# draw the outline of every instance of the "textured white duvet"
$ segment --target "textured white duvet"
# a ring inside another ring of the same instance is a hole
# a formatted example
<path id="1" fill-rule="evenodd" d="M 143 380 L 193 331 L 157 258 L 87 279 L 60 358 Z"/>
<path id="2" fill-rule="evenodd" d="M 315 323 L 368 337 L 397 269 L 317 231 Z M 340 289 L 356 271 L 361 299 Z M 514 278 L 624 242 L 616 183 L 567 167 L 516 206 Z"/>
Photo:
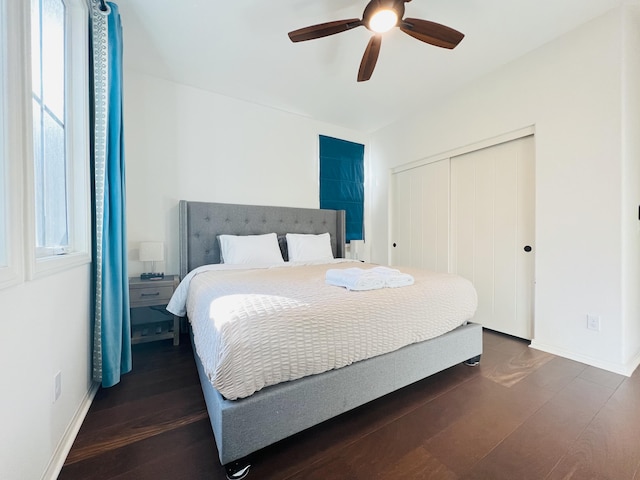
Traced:
<path id="1" fill-rule="evenodd" d="M 389 352 L 409 344 L 429 339 L 450 331 L 472 317 L 477 307 L 477 296 L 472 284 L 459 276 L 402 268 L 403 272 L 413 275 L 415 282 L 412 286 L 365 291 L 351 291 L 324 283 L 328 268 L 350 268 L 354 263 L 332 264 L 288 266 L 247 270 L 241 269 L 202 272 L 191 277 L 186 298 L 186 310 L 193 328 L 196 350 L 214 387 L 227 399 L 244 398 L 267 386 L 346 366 L 354 362 Z M 374 266 L 359 263 L 364 269 Z"/>

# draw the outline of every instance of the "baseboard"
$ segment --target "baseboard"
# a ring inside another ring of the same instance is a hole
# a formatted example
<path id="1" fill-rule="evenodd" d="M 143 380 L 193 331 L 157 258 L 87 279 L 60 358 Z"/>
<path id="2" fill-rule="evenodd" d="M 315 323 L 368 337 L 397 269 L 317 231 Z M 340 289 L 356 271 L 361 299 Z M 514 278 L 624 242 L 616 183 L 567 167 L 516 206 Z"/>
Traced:
<path id="1" fill-rule="evenodd" d="M 585 355 L 583 355 L 550 345 L 538 342 L 532 340 L 530 347 L 539 350 L 566 358 L 598 368 L 629 377 L 631 376 L 640 363 L 640 355 L 625 364 L 620 364 L 601 360 Z"/>
<path id="2" fill-rule="evenodd" d="M 46 470 L 42 476 L 42 480 L 56 480 L 58 477 L 71 448 L 96 394 L 100 385 L 100 382 L 93 382 L 90 388 L 83 399 L 72 420 L 68 426 L 53 455 Z"/>
<path id="3" fill-rule="evenodd" d="M 627 368 L 630 372 L 631 373 L 627 376 L 631 376 L 636 369 L 640 366 L 640 351 L 637 355 L 626 364 Z"/>

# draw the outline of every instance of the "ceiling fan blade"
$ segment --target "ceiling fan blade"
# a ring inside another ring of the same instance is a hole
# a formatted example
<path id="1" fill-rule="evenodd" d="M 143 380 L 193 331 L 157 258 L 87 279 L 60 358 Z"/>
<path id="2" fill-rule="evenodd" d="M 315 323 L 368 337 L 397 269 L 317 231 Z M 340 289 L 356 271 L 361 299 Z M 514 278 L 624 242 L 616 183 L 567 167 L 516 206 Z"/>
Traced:
<path id="1" fill-rule="evenodd" d="M 368 81 L 372 74 L 378 58 L 381 45 L 382 37 L 380 34 L 376 34 L 371 37 L 364 54 L 359 69 L 357 81 L 359 82 Z"/>
<path id="2" fill-rule="evenodd" d="M 352 19 L 329 22 L 303 28 L 287 33 L 292 42 L 296 42 L 305 41 L 328 36 L 343 32 L 362 25 L 363 24 L 361 20 L 356 18 L 357 19 Z"/>
<path id="3" fill-rule="evenodd" d="M 439 47 L 451 49 L 455 48 L 461 41 L 465 37 L 462 33 L 449 27 L 436 23 L 424 20 L 411 18 L 404 18 L 399 27 L 405 33 L 419 40 Z"/>

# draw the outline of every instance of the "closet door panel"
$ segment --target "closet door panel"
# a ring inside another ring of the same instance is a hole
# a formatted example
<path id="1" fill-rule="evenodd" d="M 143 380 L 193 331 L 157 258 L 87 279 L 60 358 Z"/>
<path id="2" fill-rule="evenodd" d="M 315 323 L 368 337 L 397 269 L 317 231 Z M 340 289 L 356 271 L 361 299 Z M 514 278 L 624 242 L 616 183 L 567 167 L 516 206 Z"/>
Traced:
<path id="1" fill-rule="evenodd" d="M 470 279 L 478 292 L 478 308 L 475 319 L 486 327 L 524 338 L 532 338 L 533 252 L 524 252 L 524 245 L 532 245 L 534 232 L 534 166 L 533 137 L 527 137 L 451 158 L 451 192 L 452 246 L 451 253 L 452 271 Z"/>
<path id="2" fill-rule="evenodd" d="M 452 229 L 451 233 L 452 247 L 451 263 L 452 271 L 472 281 L 475 276 L 474 269 L 475 215 L 476 205 L 474 201 L 475 197 L 475 170 L 474 163 L 458 156 L 451 164 L 451 219 Z"/>
<path id="3" fill-rule="evenodd" d="M 517 305 L 516 288 L 518 281 L 516 274 L 517 245 L 516 241 L 517 225 L 517 199 L 518 191 L 517 186 L 518 162 L 512 153 L 513 146 L 509 144 L 504 144 L 496 147 L 492 155 L 493 159 L 491 166 L 495 177 L 494 188 L 494 225 L 493 238 L 494 260 L 493 273 L 494 295 L 493 303 L 494 307 L 493 318 L 495 330 L 508 331 L 516 325 L 514 317 Z"/>
<path id="4" fill-rule="evenodd" d="M 411 253 L 410 244 L 410 231 L 411 219 L 410 215 L 411 205 L 411 177 L 407 171 L 392 175 L 393 194 L 392 207 L 393 216 L 392 220 L 391 257 L 391 265 L 406 265 L 410 264 Z"/>
<path id="5" fill-rule="evenodd" d="M 494 307 L 495 286 L 492 280 L 494 272 L 495 254 L 493 242 L 494 224 L 494 201 L 493 194 L 495 190 L 494 179 L 493 163 L 486 151 L 480 151 L 477 160 L 471 155 L 467 161 L 473 163 L 475 184 L 474 201 L 475 206 L 474 217 L 470 219 L 474 229 L 473 235 L 474 241 L 472 254 L 474 269 L 475 284 L 479 301 L 478 314 L 483 318 L 488 318 L 493 315 Z"/>
<path id="6" fill-rule="evenodd" d="M 390 263 L 395 266 L 412 266 L 440 272 L 447 272 L 449 267 L 449 160 L 444 160 L 392 174 L 392 209 L 391 248 Z"/>
<path id="7" fill-rule="evenodd" d="M 523 139 L 524 145 L 519 152 L 518 171 L 518 201 L 517 205 L 518 229 L 516 235 L 516 249 L 517 255 L 516 276 L 519 280 L 516 284 L 516 323 L 520 328 L 516 335 L 525 338 L 533 339 L 534 335 L 534 320 L 535 268 L 535 156 L 535 149 L 534 136 Z M 525 247 L 530 247 L 530 252 L 525 251 Z"/>
<path id="8" fill-rule="evenodd" d="M 422 229 L 424 213 L 423 195 L 424 191 L 423 185 L 424 181 L 424 172 L 419 168 L 414 170 L 410 177 L 410 208 L 408 209 L 410 213 L 409 234 L 409 261 L 408 265 L 422 266 L 422 248 L 419 247 L 422 245 Z"/>
<path id="9" fill-rule="evenodd" d="M 422 261 L 420 267 L 439 272 L 449 272 L 449 215 L 450 205 L 449 196 L 450 192 L 449 185 L 449 159 L 430 164 L 422 173 L 423 194 L 422 199 L 423 208 L 422 225 Z"/>

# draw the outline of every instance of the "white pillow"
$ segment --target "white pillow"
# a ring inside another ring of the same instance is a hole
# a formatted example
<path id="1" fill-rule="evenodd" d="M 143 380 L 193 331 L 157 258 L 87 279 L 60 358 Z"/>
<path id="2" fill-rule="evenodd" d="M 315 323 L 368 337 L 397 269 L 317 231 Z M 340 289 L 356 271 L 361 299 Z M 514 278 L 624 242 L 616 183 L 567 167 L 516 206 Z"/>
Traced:
<path id="1" fill-rule="evenodd" d="M 268 233 L 270 234 L 241 236 L 231 235 L 218 235 L 221 252 L 221 262 L 227 264 L 259 264 L 284 263 L 277 239 L 276 233 Z"/>
<path id="2" fill-rule="evenodd" d="M 317 235 L 309 234 L 286 234 L 288 257 L 289 261 L 313 261 L 330 260 L 334 258 L 331 247 L 330 236 L 329 232 Z"/>

